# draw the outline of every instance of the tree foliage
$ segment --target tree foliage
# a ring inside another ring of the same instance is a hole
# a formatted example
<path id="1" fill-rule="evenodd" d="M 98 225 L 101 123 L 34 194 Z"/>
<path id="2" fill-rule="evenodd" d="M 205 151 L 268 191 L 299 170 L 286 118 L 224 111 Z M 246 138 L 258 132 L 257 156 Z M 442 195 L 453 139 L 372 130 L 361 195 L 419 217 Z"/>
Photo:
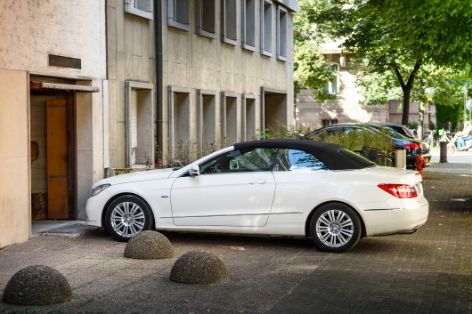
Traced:
<path id="1" fill-rule="evenodd" d="M 464 83 L 471 80 L 468 69 L 460 71 L 444 67 L 439 67 L 432 65 L 424 65 L 416 78 L 416 83 L 413 87 L 411 94 L 411 100 L 423 103 L 430 101 L 445 106 L 463 106 L 463 89 Z M 395 75 L 391 72 L 372 72 L 367 69 L 358 73 L 356 84 L 360 87 L 365 99 L 365 104 L 385 104 L 388 100 L 401 99 L 402 91 L 398 84 Z M 434 95 L 428 95 L 427 88 L 434 88 Z"/>
<path id="2" fill-rule="evenodd" d="M 324 6 L 324 0 L 299 0 L 300 11 L 294 16 L 294 85 L 296 94 L 303 89 L 312 89 L 315 97 L 320 100 L 325 100 L 333 97 L 326 92 L 325 87 L 334 77 L 335 73 L 332 72 L 330 64 L 327 63 L 321 51 L 320 44 L 323 40 L 323 35 L 316 30 L 315 17 Z"/>
<path id="3" fill-rule="evenodd" d="M 318 32 L 327 33 L 335 37 L 344 38 L 344 47 L 364 59 L 368 73 L 376 73 L 386 79 L 383 88 L 389 88 L 393 79 L 401 89 L 403 96 L 403 123 L 407 125 L 410 100 L 415 88 L 426 86 L 415 82 L 423 75 L 426 79 L 432 72 L 426 68 L 433 65 L 437 69 L 464 69 L 472 59 L 472 1 L 456 0 L 410 0 L 406 1 L 390 0 L 326 0 L 324 6 L 314 15 L 312 21 L 318 25 Z M 374 97 L 372 101 L 382 100 Z"/>

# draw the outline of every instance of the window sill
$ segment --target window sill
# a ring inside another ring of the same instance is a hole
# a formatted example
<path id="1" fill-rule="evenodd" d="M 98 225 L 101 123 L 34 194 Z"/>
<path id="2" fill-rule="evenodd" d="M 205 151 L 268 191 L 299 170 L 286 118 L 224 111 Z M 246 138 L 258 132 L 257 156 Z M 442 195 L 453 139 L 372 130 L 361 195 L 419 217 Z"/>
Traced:
<path id="1" fill-rule="evenodd" d="M 242 46 L 242 48 L 249 51 L 254 52 L 256 51 L 256 48 L 253 46 L 243 43 Z"/>
<path id="2" fill-rule="evenodd" d="M 168 27 L 170 27 L 184 31 L 189 31 L 190 29 L 190 25 L 182 24 L 172 20 L 168 20 Z"/>
<path id="3" fill-rule="evenodd" d="M 129 5 L 126 5 L 125 7 L 125 11 L 126 13 L 141 17 L 149 20 L 153 20 L 153 13 L 140 10 Z"/>
<path id="4" fill-rule="evenodd" d="M 197 30 L 196 34 L 202 37 L 210 38 L 211 39 L 215 39 L 216 35 L 215 33 L 208 32 L 201 29 L 200 29 L 198 30 Z"/>
<path id="5" fill-rule="evenodd" d="M 277 58 L 279 61 L 286 62 L 287 61 L 287 57 L 279 55 L 278 54 Z"/>
<path id="6" fill-rule="evenodd" d="M 231 39 L 224 37 L 222 38 L 222 42 L 223 42 L 229 45 L 236 46 L 238 45 L 238 41 L 236 40 Z"/>

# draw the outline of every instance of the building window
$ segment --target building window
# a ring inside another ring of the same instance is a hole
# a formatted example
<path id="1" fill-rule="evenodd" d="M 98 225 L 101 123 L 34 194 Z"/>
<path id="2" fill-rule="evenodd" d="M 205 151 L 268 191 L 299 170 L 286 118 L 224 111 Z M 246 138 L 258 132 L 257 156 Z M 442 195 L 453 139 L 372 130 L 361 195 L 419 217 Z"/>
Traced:
<path id="1" fill-rule="evenodd" d="M 322 126 L 325 127 L 331 125 L 338 124 L 338 120 L 336 119 L 322 119 Z"/>
<path id="2" fill-rule="evenodd" d="M 145 18 L 151 20 L 153 19 L 153 1 L 151 0 L 124 0 L 125 6 L 125 12 Z"/>
<path id="3" fill-rule="evenodd" d="M 191 90 L 187 88 L 183 88 L 175 86 L 169 86 L 168 89 L 169 92 L 168 97 L 169 129 L 169 133 L 170 159 L 174 161 L 188 162 L 192 152 L 191 151 L 191 106 L 190 94 Z"/>
<path id="4" fill-rule="evenodd" d="M 216 15 L 215 17 L 216 9 L 216 0 L 198 0 L 197 4 L 197 34 L 208 37 L 213 38 L 215 37 L 215 33 L 216 25 L 215 27 Z"/>
<path id="5" fill-rule="evenodd" d="M 256 101 L 255 96 L 246 94 L 247 95 L 243 95 L 242 107 L 242 132 L 243 130 L 242 139 L 245 140 L 253 140 L 257 139 L 256 136 Z"/>
<path id="6" fill-rule="evenodd" d="M 137 167 L 141 166 L 154 167 L 154 123 L 153 118 L 154 114 L 153 103 L 153 84 L 141 82 L 127 81 L 125 84 L 126 90 L 126 161 L 127 167 Z"/>
<path id="7" fill-rule="evenodd" d="M 256 0 L 242 0 L 243 7 L 242 8 L 243 12 L 242 17 L 242 28 L 243 44 L 243 48 L 245 48 L 253 51 L 255 50 L 256 32 L 256 22 L 255 18 L 256 6 Z"/>
<path id="8" fill-rule="evenodd" d="M 224 146 L 231 145 L 240 140 L 240 122 L 240 114 L 238 114 L 238 98 L 237 94 L 226 92 L 222 93 L 221 109 L 220 111 L 221 117 L 221 126 L 222 142 Z"/>
<path id="9" fill-rule="evenodd" d="M 339 65 L 335 63 L 334 62 L 331 66 L 331 72 L 335 74 L 334 75 L 333 79 L 329 82 L 328 83 L 326 87 L 326 92 L 329 94 L 335 95 L 339 94 Z"/>
<path id="10" fill-rule="evenodd" d="M 268 56 L 272 56 L 272 7 L 273 5 L 271 1 L 267 0 L 261 0 L 261 53 Z"/>
<path id="11" fill-rule="evenodd" d="M 277 10 L 277 29 L 276 27 L 277 35 L 277 57 L 282 60 L 286 60 L 287 56 L 287 21 L 288 15 L 287 10 L 279 6 Z"/>
<path id="12" fill-rule="evenodd" d="M 197 90 L 197 113 L 198 117 L 197 126 L 198 143 L 199 149 L 198 153 L 202 156 L 206 155 L 214 151 L 220 147 L 217 141 L 217 127 L 216 92 L 213 91 Z"/>
<path id="13" fill-rule="evenodd" d="M 222 0 L 222 38 L 223 42 L 234 45 L 238 44 L 237 18 L 238 16 L 238 1 L 234 0 Z"/>
<path id="14" fill-rule="evenodd" d="M 189 8 L 189 0 L 167 0 L 168 27 L 169 26 L 177 28 L 188 31 L 190 29 Z"/>

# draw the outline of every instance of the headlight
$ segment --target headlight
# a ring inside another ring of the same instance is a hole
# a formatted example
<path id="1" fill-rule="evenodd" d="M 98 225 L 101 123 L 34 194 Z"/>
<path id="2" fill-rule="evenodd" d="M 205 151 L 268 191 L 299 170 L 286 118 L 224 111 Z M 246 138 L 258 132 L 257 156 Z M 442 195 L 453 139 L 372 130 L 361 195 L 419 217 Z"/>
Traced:
<path id="1" fill-rule="evenodd" d="M 92 197 L 95 196 L 100 193 L 112 185 L 110 184 L 104 184 L 100 185 L 92 189 L 91 194 Z"/>

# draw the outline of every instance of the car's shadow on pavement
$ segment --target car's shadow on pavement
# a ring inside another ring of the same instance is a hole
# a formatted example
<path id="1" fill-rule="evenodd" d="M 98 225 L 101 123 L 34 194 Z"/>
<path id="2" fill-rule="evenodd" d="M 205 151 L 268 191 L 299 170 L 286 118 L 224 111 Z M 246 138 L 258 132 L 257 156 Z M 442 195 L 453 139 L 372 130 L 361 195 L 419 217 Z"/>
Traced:
<path id="1" fill-rule="evenodd" d="M 226 234 L 206 233 L 198 233 L 176 232 L 163 231 L 162 233 L 167 236 L 172 243 L 176 243 L 210 245 L 226 245 L 251 246 L 258 247 L 262 246 L 267 247 L 279 247 L 302 248 L 310 249 L 314 248 L 314 244 L 309 239 L 303 238 L 289 237 L 267 236 L 243 235 Z"/>
<path id="2" fill-rule="evenodd" d="M 258 249 L 262 248 L 266 249 L 299 250 L 321 254 L 331 254 L 317 249 L 311 239 L 298 237 L 267 236 L 231 234 L 201 233 L 166 231 L 160 231 L 169 239 L 174 246 L 179 247 L 191 247 L 197 250 L 206 250 L 218 247 L 227 247 L 235 250 Z M 414 254 L 425 253 L 435 249 L 421 241 L 416 241 L 412 242 L 410 238 L 418 236 L 417 235 L 403 235 L 381 236 L 370 238 L 362 238 L 356 246 L 350 250 L 338 254 L 359 255 L 380 255 L 386 253 L 400 251 L 410 251 Z M 83 238 L 89 241 L 112 242 L 117 243 L 102 229 L 96 229 L 87 233 Z"/>

